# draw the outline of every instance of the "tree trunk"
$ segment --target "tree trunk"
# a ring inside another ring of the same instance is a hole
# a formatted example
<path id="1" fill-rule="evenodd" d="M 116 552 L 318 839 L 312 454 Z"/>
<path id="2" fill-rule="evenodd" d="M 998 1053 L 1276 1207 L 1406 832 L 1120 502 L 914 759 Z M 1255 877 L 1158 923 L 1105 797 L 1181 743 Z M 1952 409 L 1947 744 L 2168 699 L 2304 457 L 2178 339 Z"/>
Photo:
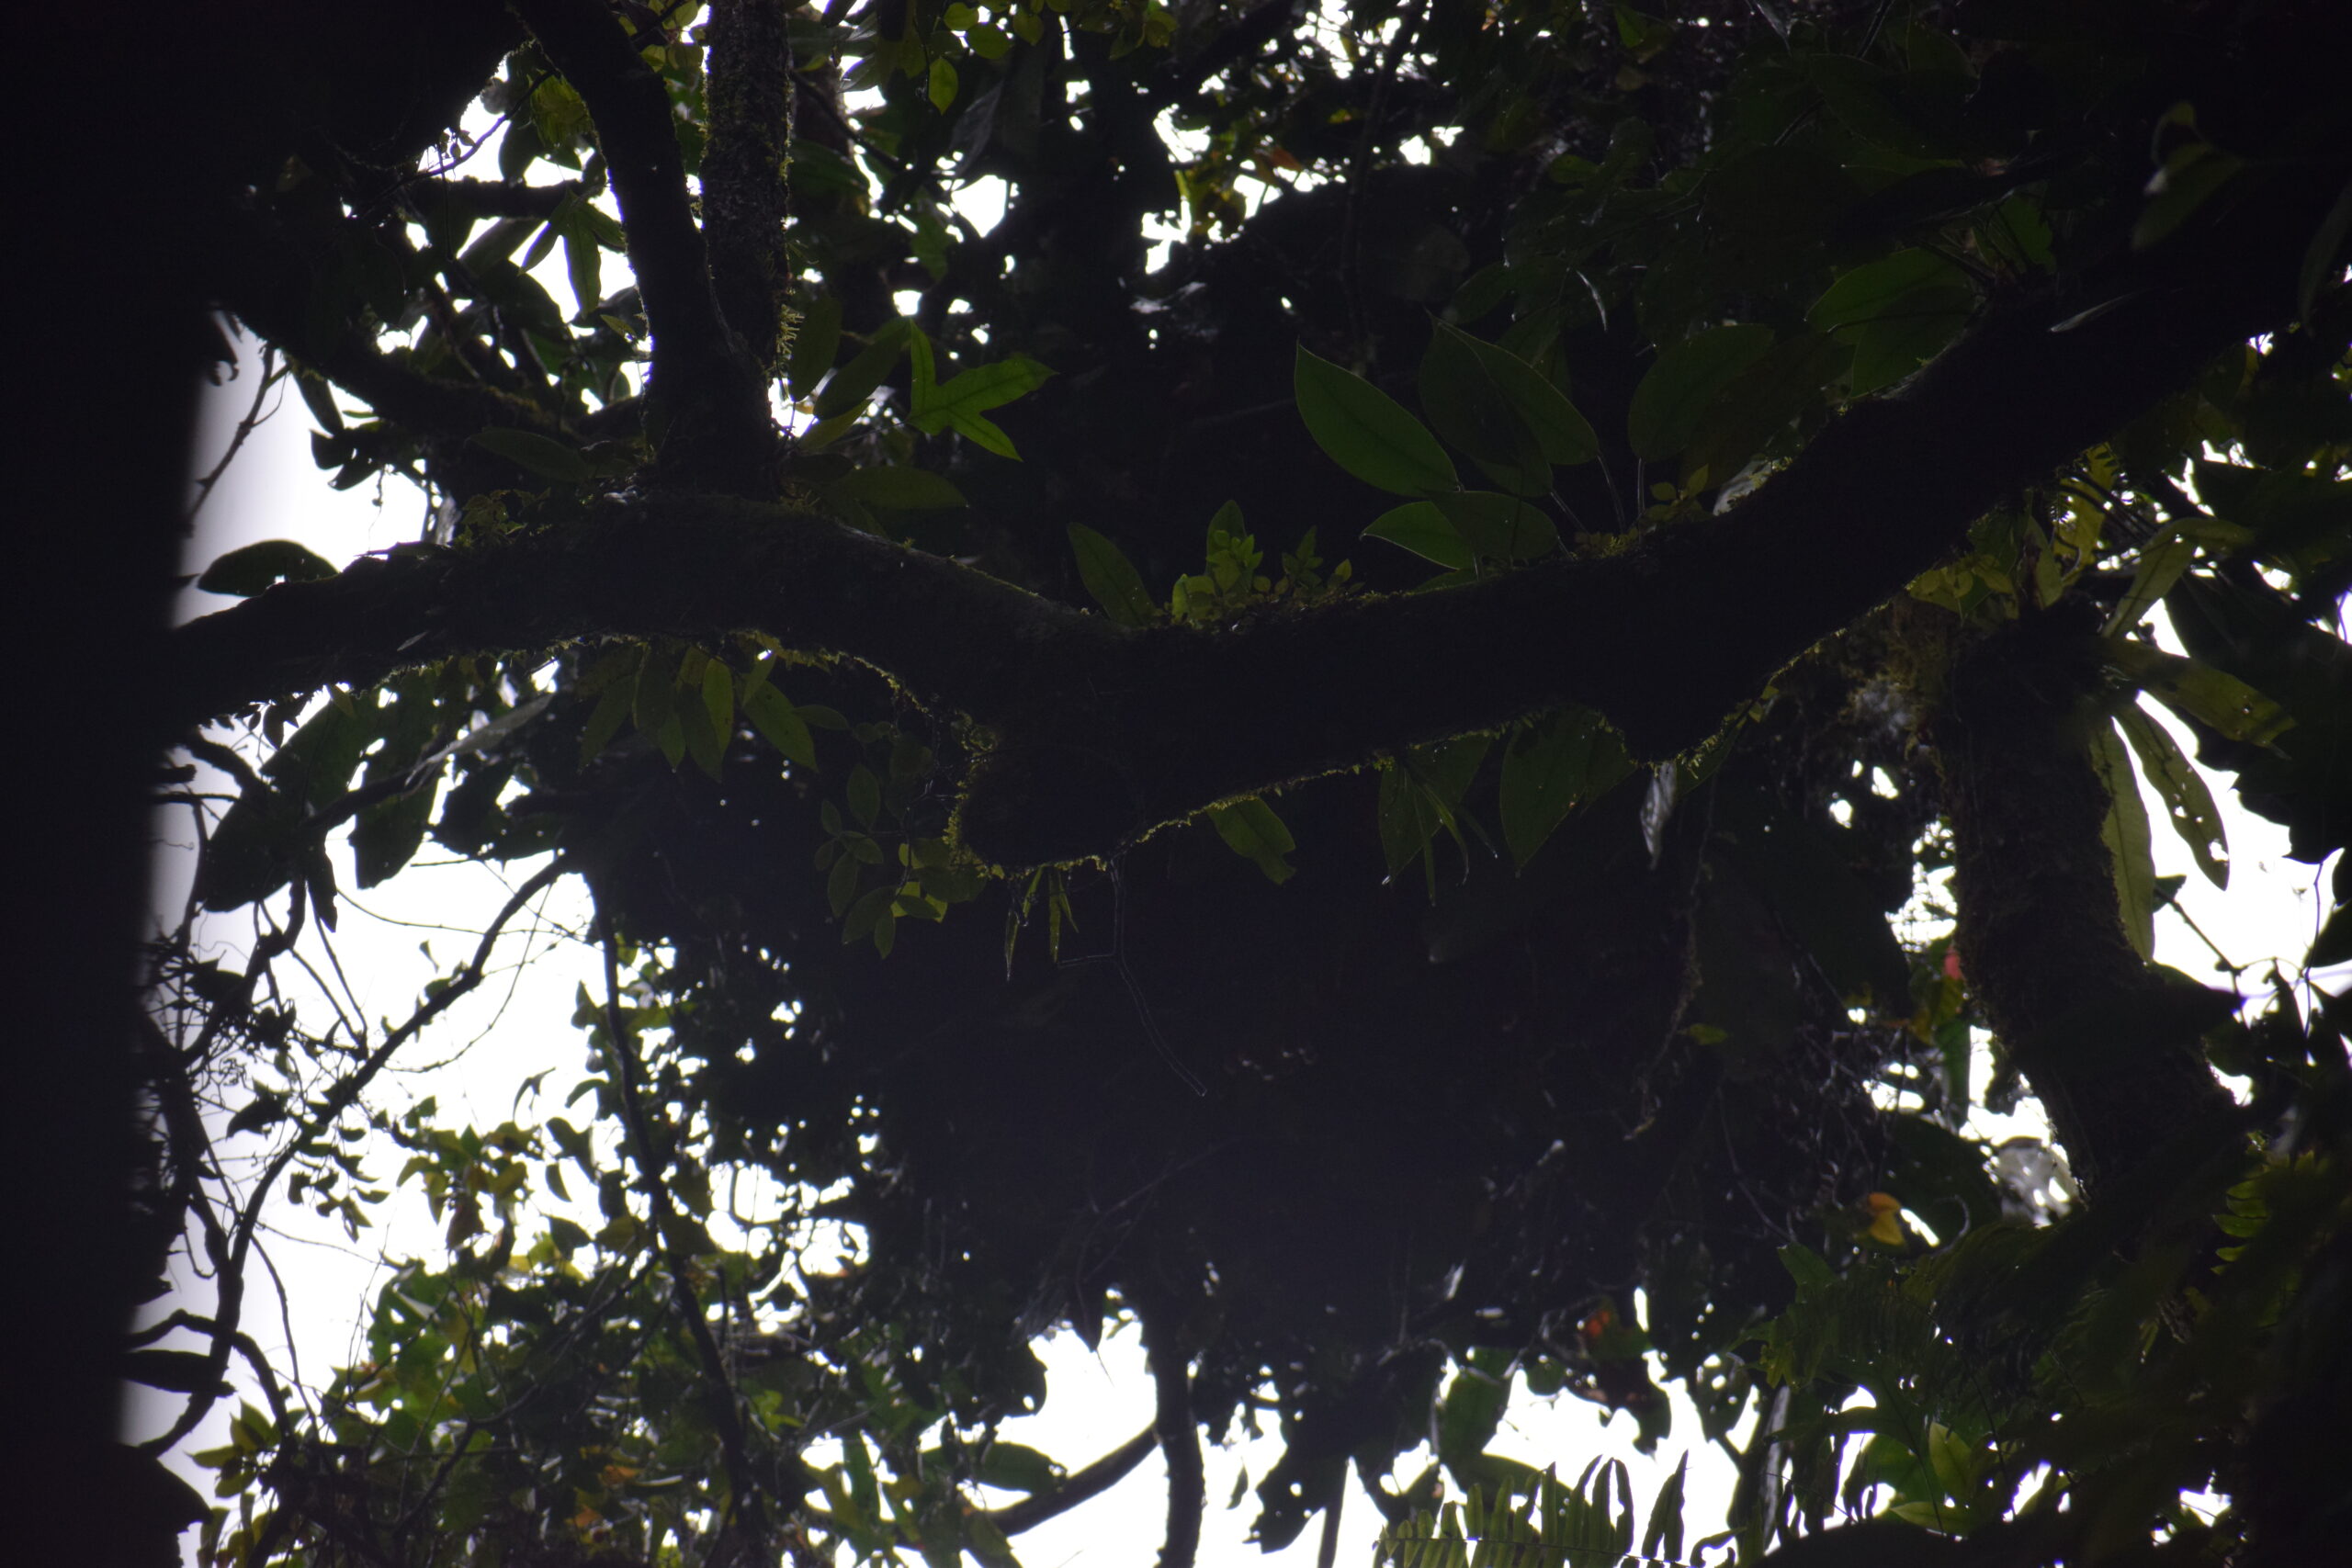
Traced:
<path id="1" fill-rule="evenodd" d="M 2105 724 L 2096 637 L 2071 615 L 2033 614 L 1969 648 L 1957 658 L 1935 736 L 1956 845 L 1957 943 L 1964 974 L 2000 1039 L 2043 1104 L 2076 1176 L 2087 1191 L 2117 1182 L 2194 1135 L 2226 1136 L 2234 1119 L 2232 1102 L 2203 1063 L 2199 1036 L 2227 1015 L 2234 1002 L 2142 961 L 2126 936 L 2102 826 L 2111 803 L 2087 750 L 2097 727 Z"/>

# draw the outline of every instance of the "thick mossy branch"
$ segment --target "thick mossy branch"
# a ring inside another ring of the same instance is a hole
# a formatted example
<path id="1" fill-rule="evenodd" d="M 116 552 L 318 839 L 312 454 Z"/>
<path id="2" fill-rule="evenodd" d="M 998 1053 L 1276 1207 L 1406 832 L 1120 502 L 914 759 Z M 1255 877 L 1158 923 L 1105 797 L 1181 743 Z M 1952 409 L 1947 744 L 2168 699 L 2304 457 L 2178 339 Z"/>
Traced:
<path id="1" fill-rule="evenodd" d="M 2103 310 L 2034 301 L 1996 312 L 1901 391 L 1853 409 L 1730 513 L 1664 528 L 1621 555 L 1551 561 L 1446 592 L 1349 600 L 1211 631 L 1170 626 L 1127 631 L 965 568 L 778 507 L 692 494 L 595 502 L 575 518 L 465 553 L 363 562 L 332 581 L 286 586 L 180 631 L 169 716 L 183 727 L 248 703 L 456 654 L 550 647 L 572 639 L 762 628 L 797 647 L 848 655 L 887 671 L 923 702 L 968 714 L 996 736 L 968 778 L 958 820 L 963 840 L 989 861 L 1018 866 L 1101 854 L 1224 798 L 1368 762 L 1384 751 L 1577 702 L 1604 712 L 1643 757 L 1667 757 L 1702 741 L 1791 659 L 1884 601 L 1962 541 L 1971 521 L 2122 425 L 2233 344 L 2284 316 L 2303 212 L 2260 223 L 2242 215 L 2232 239 L 2110 287 Z M 1342 520 L 1298 518 L 1335 534 Z"/>
<path id="2" fill-rule="evenodd" d="M 2100 673 L 2094 628 L 2052 613 L 2015 624 L 1970 650 L 1953 669 L 1947 705 L 1933 731 L 1955 839 L 1956 941 L 1963 967 L 1994 1027 L 2042 1103 L 2078 1177 L 2092 1192 L 2132 1176 L 2152 1158 L 2177 1157 L 2183 1142 L 2206 1134 L 2217 1147 L 2234 1122 L 2231 1101 L 2203 1063 L 2199 1035 L 2229 1016 L 2235 1002 L 2143 964 L 2124 935 L 2110 854 L 2100 835 L 2110 800 L 2088 753 L 2094 728 L 2109 722 L 2098 704 Z"/>
<path id="3" fill-rule="evenodd" d="M 755 366 L 773 367 L 779 353 L 783 303 L 790 269 L 784 235 L 789 200 L 786 181 L 794 95 L 791 54 L 783 0 L 718 0 L 712 10 L 709 32 L 710 141 L 702 163 L 703 213 L 717 297 L 727 324 L 741 337 Z"/>

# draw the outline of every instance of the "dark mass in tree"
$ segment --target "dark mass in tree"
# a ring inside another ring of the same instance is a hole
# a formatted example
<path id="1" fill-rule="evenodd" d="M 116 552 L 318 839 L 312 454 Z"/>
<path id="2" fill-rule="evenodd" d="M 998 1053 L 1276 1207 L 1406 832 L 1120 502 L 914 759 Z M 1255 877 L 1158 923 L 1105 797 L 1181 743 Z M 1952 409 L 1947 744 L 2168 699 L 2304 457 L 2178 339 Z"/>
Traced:
<path id="1" fill-rule="evenodd" d="M 63 243 L 120 300 L 60 356 L 96 384 L 48 445 L 76 455 L 39 570 L 91 618 L 64 702 L 119 702 L 47 853 L 80 915 L 44 938 L 102 977 L 37 1001 L 60 1045 L 28 1150 L 68 1194 L 35 1226 L 35 1278 L 77 1274 L 35 1397 L 83 1421 L 50 1463 L 118 1477 L 122 1561 L 171 1561 L 185 1522 L 223 1564 L 1015 1562 L 1021 1533 L 1166 1455 L 1166 1568 L 1188 1568 L 1201 1532 L 1204 1438 L 1278 1432 L 1254 1529 L 1270 1549 L 1370 1505 L 1398 1562 L 1453 1505 L 1541 1562 L 1577 1550 L 1679 1559 L 1717 1529 L 1742 1561 L 2302 1562 L 2347 1526 L 2346 1014 L 2311 973 L 2352 958 L 2343 860 L 2312 949 L 2210 986 L 2153 962 L 2154 830 L 2227 879 L 2221 813 L 2172 727 L 2315 867 L 2352 840 L 2352 13 L 2320 0 L 1629 4 L 518 0 L 510 7 L 358 4 L 185 16 L 128 43 L 103 143 L 136 201 Z M 341 569 L 284 541 L 190 565 L 237 604 L 165 630 L 195 376 L 230 353 L 224 317 L 311 416 L 322 484 L 415 486 L 419 536 Z M 576 1016 L 593 1062 L 564 1114 L 492 1128 L 379 1108 L 370 1085 L 488 976 L 504 923 L 556 886 L 587 889 L 603 972 Z M 428 1191 L 448 1244 L 374 1303 L 367 1359 L 302 1391 L 255 1346 L 256 1235 L 288 1183 L 358 1226 L 394 1173 Z M 286 998 L 300 944 L 424 851 L 514 869 L 514 900 L 412 1014 L 341 1032 Z M 1662 1438 L 1673 1381 L 1741 1468 L 1729 1518 L 1697 1520 L 1488 1452 L 1508 1390 L 1575 1391 Z M 999 1434 L 1048 1394 L 1034 1338 L 1138 1325 L 1157 1406 L 1149 1430 L 1047 1457 Z M 189 919 L 133 949 L 141 818 L 155 795 L 203 829 Z M 2052 1213 L 1965 1127 L 1984 1096 L 2041 1100 L 2075 1197 Z M 159 1464 L 231 1392 L 258 1396 L 202 1454 L 226 1506 L 188 1494 Z M 187 1399 L 170 1433 L 112 1447 L 110 1388 L 123 1376 Z M 210 955 L 196 915 L 255 933 L 237 965 Z M 797 1267 L 815 1227 L 854 1238 L 831 1272 Z M 595 1230 L 529 1194 L 594 1191 Z M 726 1183 L 751 1172 L 771 1209 L 730 1214 Z M 223 1180 L 232 1140 L 260 1150 L 257 1181 Z"/>

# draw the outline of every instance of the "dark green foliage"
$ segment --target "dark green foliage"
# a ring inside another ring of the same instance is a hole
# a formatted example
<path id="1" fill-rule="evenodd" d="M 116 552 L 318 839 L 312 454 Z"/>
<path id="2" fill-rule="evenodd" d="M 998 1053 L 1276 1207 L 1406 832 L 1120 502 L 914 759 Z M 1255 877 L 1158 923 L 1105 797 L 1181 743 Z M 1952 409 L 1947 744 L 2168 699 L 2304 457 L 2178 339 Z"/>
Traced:
<path id="1" fill-rule="evenodd" d="M 153 1096 L 181 1182 L 161 1200 L 229 1283 L 191 1351 L 143 1348 L 129 1374 L 209 1406 L 230 1365 L 258 1205 L 207 1208 L 198 1084 L 243 1083 L 228 1130 L 274 1138 L 263 1189 L 367 1224 L 387 1140 L 443 1226 L 444 1256 L 406 1268 L 372 1302 L 366 1356 L 303 1405 L 269 1367 L 219 1448 L 219 1562 L 1012 1561 L 1011 1540 L 1143 1452 L 1041 1455 L 998 1435 L 1049 1394 L 1031 1338 L 1133 1318 L 1164 1369 L 1157 1441 L 1273 1427 L 1285 1453 L 1257 1486 L 1259 1540 L 1283 1546 L 1356 1475 L 1387 1518 L 1383 1561 L 1578 1563 L 1733 1542 L 1747 1562 L 1871 1512 L 1851 1540 L 2074 1562 L 2174 1540 L 2267 1564 L 2340 1504 L 2341 1441 L 2299 1456 L 2283 1432 L 2345 1380 L 2343 1006 L 2283 963 L 2256 1017 L 2149 968 L 2156 815 L 2224 882 L 2220 809 L 2144 694 L 2315 864 L 2352 841 L 2352 661 L 2335 615 L 2352 561 L 2341 112 L 2327 22 L 2274 45 L 2256 8 L 1839 6 L 1333 6 L 1310 28 L 1280 6 L 744 6 L 791 38 L 792 81 L 723 81 L 687 8 L 533 0 L 485 103 L 508 118 L 495 180 L 386 169 L 313 126 L 218 213 L 222 302 L 291 357 L 334 484 L 403 474 L 445 502 L 435 540 L 340 574 L 283 545 L 226 556 L 200 585 L 255 598 L 189 636 L 221 660 L 188 690 L 267 690 L 254 765 L 202 742 L 232 780 L 196 875 L 204 909 L 267 911 L 248 974 L 199 961 L 193 927 L 158 947 Z M 605 975 L 573 1015 L 592 1064 L 539 1125 L 380 1111 L 364 1091 L 395 1052 L 484 977 L 492 942 L 356 1045 L 271 989 L 308 914 L 332 926 L 344 829 L 360 888 L 401 875 L 424 845 L 590 891 Z M 1686 1521 L 1681 1469 L 1641 1512 L 1623 1465 L 1563 1481 L 1488 1451 L 1517 1384 L 1630 1412 L 1645 1450 L 1668 1435 L 1659 1374 L 1683 1384 L 1711 1440 L 1759 1409 L 1731 1519 Z M 2003 1027 L 1993 1099 L 2041 1090 L 2091 1182 L 2055 1224 L 1965 1130 L 1984 1030 Z M 2071 802 L 2081 830 L 1944 928 L 1934 874 L 2030 841 Z M 1555 585 L 1587 583 L 1588 647 L 1646 649 L 1629 680 L 1540 668 Z M 796 102 L 789 173 L 704 142 L 750 101 Z M 824 569 L 824 626 L 762 623 L 743 578 Z M 726 213 L 786 210 L 775 266 L 724 262 Z M 1338 653 L 1399 626 L 1416 706 Z M 1262 759 L 1160 810 L 1161 784 L 1206 754 Z M 953 205 L 975 178 L 1003 181 L 1005 216 L 982 234 Z M 1097 815 L 1012 840 L 998 818 L 1077 802 Z M 696 521 L 742 556 L 675 578 Z M 2252 1111 L 2224 1111 L 2198 1052 L 2252 1083 Z M 2165 1102 L 2158 1054 L 2193 1076 L 2188 1110 Z M 2352 955 L 2339 908 L 2305 967 Z M 575 312 L 533 276 L 560 248 Z M 1149 265 L 1148 217 L 1183 232 Z"/>

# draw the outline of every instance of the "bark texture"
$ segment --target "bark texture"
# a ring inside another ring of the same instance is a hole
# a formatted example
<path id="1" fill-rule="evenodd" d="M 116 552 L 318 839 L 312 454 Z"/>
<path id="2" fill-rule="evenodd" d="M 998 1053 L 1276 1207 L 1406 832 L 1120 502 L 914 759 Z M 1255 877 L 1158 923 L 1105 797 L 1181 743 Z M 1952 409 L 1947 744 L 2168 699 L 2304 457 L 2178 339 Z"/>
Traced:
<path id="1" fill-rule="evenodd" d="M 1956 846 L 1957 940 L 1964 972 L 1998 1034 L 2045 1107 L 2076 1175 L 2092 1192 L 2132 1175 L 2165 1153 L 2225 1138 L 2235 1121 L 2233 1103 L 2205 1066 L 2199 1036 L 2231 1012 L 2235 1001 L 2143 963 L 2126 937 L 2102 825 L 2111 803 L 2087 750 L 2093 725 L 2105 724 L 2094 629 L 2067 615 L 2049 614 L 2016 622 L 1966 651 L 1951 671 L 1948 704 L 1936 732 Z"/>

